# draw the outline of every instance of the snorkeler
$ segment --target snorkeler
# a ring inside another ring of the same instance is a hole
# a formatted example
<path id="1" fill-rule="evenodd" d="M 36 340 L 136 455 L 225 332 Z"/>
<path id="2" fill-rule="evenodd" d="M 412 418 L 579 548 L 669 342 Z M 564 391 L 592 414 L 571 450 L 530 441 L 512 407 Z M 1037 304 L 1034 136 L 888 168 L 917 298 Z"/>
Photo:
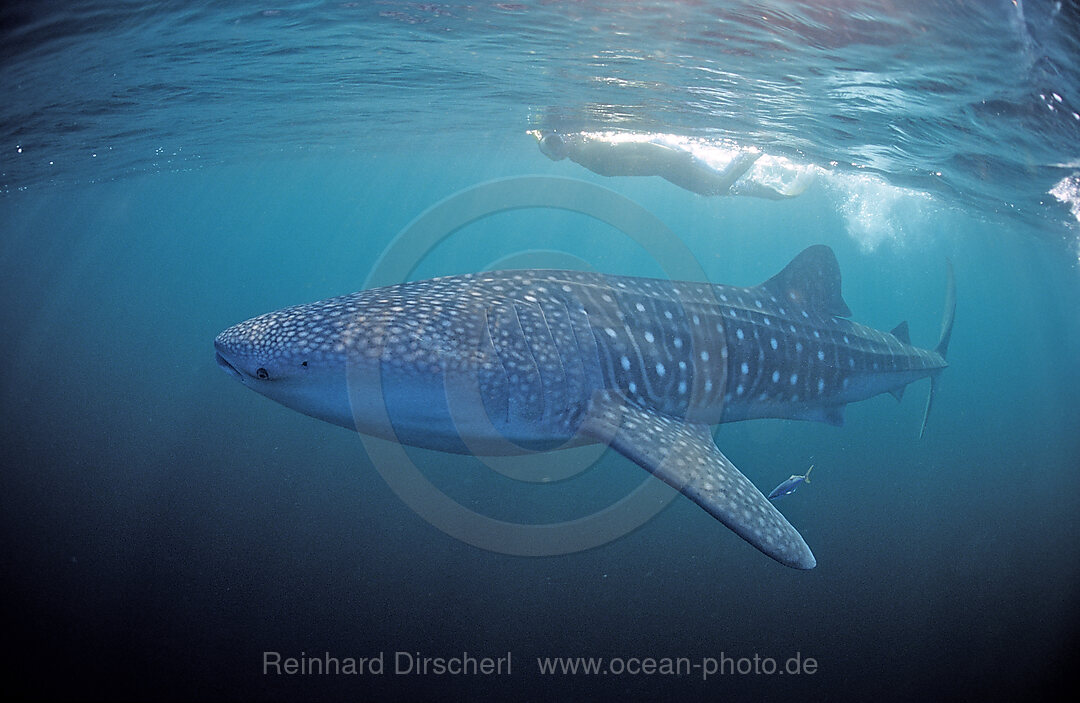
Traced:
<path id="1" fill-rule="evenodd" d="M 797 196 L 807 188 L 812 178 L 811 170 L 805 168 L 796 170 L 794 179 L 789 183 L 770 175 L 767 171 L 749 173 L 763 155 L 758 149 L 724 148 L 670 135 L 658 134 L 578 132 L 566 133 L 533 130 L 529 132 L 537 139 L 541 152 L 553 160 L 569 159 L 602 176 L 659 176 L 684 189 L 702 195 L 743 195 L 773 199 L 783 199 Z M 792 170 L 771 156 L 769 161 Z"/>

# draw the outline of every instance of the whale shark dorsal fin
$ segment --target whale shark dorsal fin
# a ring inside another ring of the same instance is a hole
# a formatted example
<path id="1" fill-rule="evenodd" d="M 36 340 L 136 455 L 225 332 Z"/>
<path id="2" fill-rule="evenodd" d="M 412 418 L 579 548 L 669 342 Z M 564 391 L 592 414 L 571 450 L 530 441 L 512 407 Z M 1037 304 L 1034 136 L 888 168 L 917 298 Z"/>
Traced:
<path id="1" fill-rule="evenodd" d="M 814 568 L 816 560 L 800 534 L 765 497 L 717 448 L 707 426 L 685 422 L 639 407 L 610 391 L 598 391 L 594 397 L 581 426 L 581 433 L 609 445 L 688 497 L 759 550 L 786 565 L 802 569 Z"/>
<path id="2" fill-rule="evenodd" d="M 902 321 L 890 332 L 896 339 L 905 344 L 910 344 L 910 335 L 908 321 Z M 898 402 L 902 401 L 903 396 L 906 386 L 902 386 L 888 391 Z"/>
<path id="3" fill-rule="evenodd" d="M 848 317 L 852 312 L 842 298 L 840 269 L 833 250 L 825 245 L 814 245 L 801 252 L 780 272 L 759 286 L 777 299 L 790 302 L 825 315 Z"/>

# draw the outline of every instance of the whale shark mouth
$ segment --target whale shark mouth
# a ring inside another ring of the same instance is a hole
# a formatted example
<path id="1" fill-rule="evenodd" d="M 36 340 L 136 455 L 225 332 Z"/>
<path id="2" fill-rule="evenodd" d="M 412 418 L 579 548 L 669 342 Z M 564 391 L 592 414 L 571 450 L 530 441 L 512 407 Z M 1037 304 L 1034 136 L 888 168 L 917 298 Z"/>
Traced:
<path id="1" fill-rule="evenodd" d="M 216 360 L 219 366 L 228 373 L 238 380 L 243 381 L 243 375 L 232 365 L 224 358 L 219 351 L 216 355 Z"/>

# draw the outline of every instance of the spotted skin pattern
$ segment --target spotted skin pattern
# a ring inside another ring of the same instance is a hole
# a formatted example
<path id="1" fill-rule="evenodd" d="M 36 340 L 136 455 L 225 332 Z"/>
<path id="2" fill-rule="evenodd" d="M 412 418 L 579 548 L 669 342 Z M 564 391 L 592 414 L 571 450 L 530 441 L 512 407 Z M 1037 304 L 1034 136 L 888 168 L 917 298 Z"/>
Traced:
<path id="1" fill-rule="evenodd" d="M 761 551 L 785 565 L 805 569 L 813 568 L 817 562 L 800 534 L 740 471 L 718 450 L 706 425 L 688 423 L 668 416 L 650 413 L 610 392 L 601 392 L 594 400 L 594 409 L 585 422 L 585 429 L 684 494 Z"/>
<path id="2" fill-rule="evenodd" d="M 774 278 L 750 288 L 554 270 L 503 271 L 445 277 L 379 288 L 268 313 L 226 329 L 215 340 L 219 365 L 247 386 L 299 411 L 358 431 L 444 452 L 506 454 L 596 442 L 608 444 L 676 488 L 762 551 L 788 566 L 811 569 L 816 562 L 798 532 L 717 449 L 707 427 L 712 424 L 765 417 L 814 420 L 840 424 L 844 405 L 884 392 L 898 394 L 909 382 L 941 372 L 952 322 L 950 309 L 937 350 L 919 349 L 908 344 L 906 324 L 887 334 L 842 318 L 851 314 L 841 295 L 839 268 L 832 250 L 819 244 L 804 251 Z M 375 379 L 370 402 L 357 402 L 346 379 Z"/>

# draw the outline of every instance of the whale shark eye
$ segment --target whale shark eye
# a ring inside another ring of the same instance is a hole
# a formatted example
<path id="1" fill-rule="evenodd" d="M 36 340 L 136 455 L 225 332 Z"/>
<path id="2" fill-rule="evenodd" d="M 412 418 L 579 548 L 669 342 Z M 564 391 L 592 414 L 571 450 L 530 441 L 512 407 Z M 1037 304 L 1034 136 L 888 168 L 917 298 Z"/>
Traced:
<path id="1" fill-rule="evenodd" d="M 266 369 L 260 366 L 256 371 L 256 375 L 258 379 L 266 380 L 270 377 Z"/>

